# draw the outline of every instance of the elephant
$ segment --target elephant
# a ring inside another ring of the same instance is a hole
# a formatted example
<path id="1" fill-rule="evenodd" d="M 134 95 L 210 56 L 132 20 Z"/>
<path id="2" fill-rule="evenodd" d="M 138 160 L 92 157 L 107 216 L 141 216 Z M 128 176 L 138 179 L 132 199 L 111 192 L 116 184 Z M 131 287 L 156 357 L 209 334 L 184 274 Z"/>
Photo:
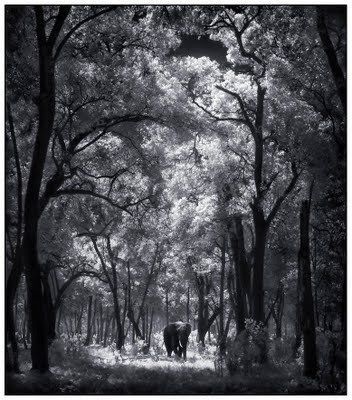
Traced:
<path id="1" fill-rule="evenodd" d="M 164 335 L 164 341 L 168 356 L 170 358 L 173 351 L 180 358 L 183 354 L 183 359 L 186 360 L 186 353 L 188 341 L 188 338 L 191 332 L 191 325 L 188 323 L 184 323 L 180 321 L 168 324 L 164 329 L 163 333 Z"/>

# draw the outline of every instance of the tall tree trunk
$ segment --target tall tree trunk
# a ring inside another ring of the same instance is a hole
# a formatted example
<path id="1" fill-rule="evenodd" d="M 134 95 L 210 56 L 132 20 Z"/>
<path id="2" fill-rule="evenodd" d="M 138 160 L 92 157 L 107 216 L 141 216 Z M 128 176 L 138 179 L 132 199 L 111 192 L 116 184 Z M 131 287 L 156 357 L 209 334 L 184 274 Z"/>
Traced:
<path id="1" fill-rule="evenodd" d="M 22 341 L 25 349 L 27 350 L 28 347 L 27 346 L 26 336 L 27 322 L 27 314 L 25 310 L 26 308 L 26 302 L 24 302 L 24 312 L 23 317 L 22 334 Z"/>
<path id="2" fill-rule="evenodd" d="M 6 367 L 17 373 L 19 372 L 18 351 L 18 346 L 16 337 L 15 320 L 13 312 L 13 305 L 17 290 L 21 277 L 23 268 L 21 248 L 22 234 L 22 173 L 20 163 L 14 126 L 10 104 L 7 104 L 7 117 L 9 124 L 16 167 L 17 181 L 17 218 L 16 243 L 14 259 L 10 274 L 6 284 L 6 303 L 5 307 L 6 311 L 6 332 L 10 341 L 12 353 L 11 361 L 6 357 Z M 10 356 L 8 352 L 6 352 L 6 356 Z"/>
<path id="3" fill-rule="evenodd" d="M 107 341 L 109 333 L 110 324 L 112 319 L 113 319 L 113 314 L 108 315 L 108 310 L 106 311 L 105 324 L 105 329 L 104 334 L 103 347 L 106 347 L 107 345 Z"/>
<path id="4" fill-rule="evenodd" d="M 148 322 L 149 318 L 149 308 L 146 304 L 145 310 L 146 308 L 145 315 L 145 334 L 144 339 L 147 339 L 148 337 L 148 330 L 149 326 Z"/>
<path id="5" fill-rule="evenodd" d="M 61 333 L 61 323 L 62 311 L 62 307 L 61 304 L 58 310 L 58 315 L 56 323 L 56 331 L 59 337 Z M 83 305 L 82 306 L 83 308 Z"/>
<path id="6" fill-rule="evenodd" d="M 298 356 L 298 351 L 300 347 L 302 338 L 302 297 L 303 299 L 302 275 L 301 266 L 299 262 L 297 265 L 297 278 L 296 297 L 295 320 L 295 340 L 293 344 L 292 355 L 295 360 Z"/>
<path id="7" fill-rule="evenodd" d="M 221 261 L 220 282 L 220 286 L 219 307 L 220 311 L 219 316 L 219 329 L 218 336 L 219 348 L 220 354 L 225 354 L 226 350 L 226 339 L 225 335 L 224 316 L 224 296 L 225 284 L 226 262 L 226 240 L 227 239 L 223 238 L 223 242 L 221 248 Z"/>
<path id="8" fill-rule="evenodd" d="M 116 337 L 116 333 L 115 324 L 116 321 L 114 313 L 112 315 L 111 329 L 110 342 L 111 343 L 113 342 L 115 337 Z"/>
<path id="9" fill-rule="evenodd" d="M 190 287 L 188 286 L 187 290 L 187 294 L 186 311 L 186 320 L 188 324 L 190 321 Z"/>
<path id="10" fill-rule="evenodd" d="M 56 333 L 55 329 L 56 323 L 56 313 L 54 309 L 52 299 L 51 292 L 48 279 L 49 273 L 50 272 L 45 271 L 42 275 L 43 292 L 43 296 L 44 298 L 47 317 L 48 321 L 48 343 L 50 344 L 56 337 Z"/>
<path id="11" fill-rule="evenodd" d="M 147 341 L 148 348 L 150 348 L 151 342 L 151 338 L 153 327 L 154 310 L 154 309 L 152 306 L 151 313 L 149 328 L 149 331 Z"/>
<path id="12" fill-rule="evenodd" d="M 76 332 L 78 334 L 82 334 L 82 321 L 84 309 L 84 305 L 82 303 L 80 310 L 80 312 L 78 316 Z"/>
<path id="13" fill-rule="evenodd" d="M 90 345 L 91 341 L 92 333 L 92 306 L 93 296 L 91 295 L 90 294 L 88 302 L 87 321 L 87 334 L 86 339 L 84 345 L 86 346 Z"/>
<path id="14" fill-rule="evenodd" d="M 205 343 L 206 327 L 208 316 L 208 304 L 206 298 L 206 287 L 208 283 L 203 275 L 196 276 L 198 295 L 198 340 L 205 348 Z"/>
<path id="15" fill-rule="evenodd" d="M 169 323 L 169 304 L 168 291 L 166 291 L 165 307 L 166 317 L 166 325 L 170 324 Z"/>
<path id="16" fill-rule="evenodd" d="M 284 293 L 283 286 L 282 282 L 280 282 L 278 287 L 277 294 L 277 301 L 275 305 L 273 307 L 272 312 L 276 327 L 276 338 L 281 338 L 282 336 L 282 321 L 284 306 Z"/>
<path id="17" fill-rule="evenodd" d="M 146 337 L 146 328 L 145 313 L 144 309 L 141 313 L 142 325 L 142 332 L 141 339 Z"/>
<path id="18" fill-rule="evenodd" d="M 211 317 L 209 317 L 209 304 L 208 299 L 210 292 L 211 286 L 211 282 L 208 276 L 205 276 L 200 274 L 196 274 L 196 281 L 198 296 L 198 343 L 199 341 L 204 348 L 205 346 L 205 337 L 208 331 L 218 315 L 220 311 L 218 307 L 215 309 Z"/>
<path id="19" fill-rule="evenodd" d="M 6 369 L 11 370 L 17 373 L 21 372 L 20 371 L 19 367 L 18 354 L 18 346 L 16 336 L 15 326 L 14 309 L 14 300 L 20 279 L 21 275 L 21 266 L 19 265 L 20 261 L 20 254 L 18 254 L 15 261 L 10 274 L 6 287 L 6 330 L 11 346 L 11 355 L 7 350 L 6 353 Z"/>
<path id="20" fill-rule="evenodd" d="M 329 35 L 328 29 L 326 25 L 325 18 L 325 13 L 324 6 L 316 6 L 317 18 L 317 26 L 321 41 L 323 45 L 324 50 L 329 63 L 330 68 L 337 90 L 339 97 L 345 113 L 346 113 L 346 80 L 342 70 L 339 64 L 336 51 L 332 42 Z"/>
<path id="21" fill-rule="evenodd" d="M 310 259 L 309 236 L 309 224 L 310 204 L 308 200 L 302 201 L 300 216 L 300 247 L 298 257 L 299 270 L 301 270 L 302 286 L 302 290 L 303 294 L 302 299 L 302 324 L 304 348 L 304 375 L 313 378 L 316 376 L 317 368 L 316 345 L 315 325 L 314 316 L 314 309 L 311 280 Z"/>
<path id="22" fill-rule="evenodd" d="M 124 345 L 125 337 L 124 330 L 121 322 L 120 307 L 117 295 L 117 290 L 115 290 L 113 294 L 114 304 L 114 311 L 116 323 L 117 330 L 116 337 L 116 346 L 117 350 L 121 350 L 121 349 Z"/>
<path id="23" fill-rule="evenodd" d="M 266 241 L 267 228 L 266 227 L 263 210 L 258 206 L 253 211 L 254 224 L 255 228 L 255 245 L 254 254 L 253 277 L 253 287 L 252 291 L 253 307 L 252 305 L 253 313 L 253 320 L 260 322 L 264 322 L 264 290 L 263 286 L 264 272 L 264 264 Z"/>
<path id="24" fill-rule="evenodd" d="M 101 337 L 100 341 L 103 341 L 104 333 L 104 327 L 103 308 L 101 303 L 100 314 L 100 339 Z"/>
<path id="25" fill-rule="evenodd" d="M 344 261 L 343 270 L 344 268 L 343 279 L 343 295 L 342 300 L 341 315 L 342 337 L 341 345 L 340 347 L 341 351 L 346 352 L 347 348 L 347 280 L 346 265 L 346 261 Z M 345 366 L 345 370 L 346 372 L 346 368 Z"/>
<path id="26" fill-rule="evenodd" d="M 316 326 L 318 326 L 319 328 L 320 323 L 319 319 L 318 300 L 317 290 L 316 279 L 317 256 L 317 242 L 316 235 L 314 235 L 314 253 L 312 263 L 314 278 L 314 298 L 315 316 Z"/>
<path id="27" fill-rule="evenodd" d="M 70 6 L 60 6 L 59 11 L 49 38 L 46 38 L 44 14 L 42 6 L 35 6 L 36 26 L 39 60 L 39 76 L 38 118 L 38 126 L 30 168 L 24 206 L 24 223 L 23 250 L 28 297 L 31 322 L 31 348 L 32 368 L 44 372 L 49 369 L 48 358 L 48 333 L 47 318 L 41 284 L 41 279 L 37 248 L 38 224 L 40 215 L 39 204 L 39 197 L 47 152 L 52 132 L 55 114 L 55 63 L 52 53 L 54 45 L 70 10 Z"/>
<path id="28" fill-rule="evenodd" d="M 246 303 L 246 296 L 249 304 L 250 296 L 250 272 L 245 253 L 243 227 L 241 217 L 235 217 L 230 229 L 229 233 L 232 252 L 232 258 L 235 269 L 235 281 L 236 289 L 234 291 L 233 282 L 229 281 L 228 283 L 231 295 L 235 297 L 232 302 L 235 306 L 235 310 L 237 334 L 245 329 L 245 319 L 248 313 Z"/>

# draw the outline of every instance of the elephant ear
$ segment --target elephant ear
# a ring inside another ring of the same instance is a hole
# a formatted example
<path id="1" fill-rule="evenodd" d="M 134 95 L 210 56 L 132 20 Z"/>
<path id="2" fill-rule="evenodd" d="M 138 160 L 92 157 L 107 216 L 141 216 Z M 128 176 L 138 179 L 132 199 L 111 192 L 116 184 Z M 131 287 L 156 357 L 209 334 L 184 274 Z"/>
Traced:
<path id="1" fill-rule="evenodd" d="M 186 338 L 187 336 L 187 339 L 190 334 L 192 329 L 191 330 L 191 325 L 188 323 L 178 322 L 177 325 L 177 331 L 178 333 L 182 333 L 182 335 L 185 335 L 186 333 Z"/>

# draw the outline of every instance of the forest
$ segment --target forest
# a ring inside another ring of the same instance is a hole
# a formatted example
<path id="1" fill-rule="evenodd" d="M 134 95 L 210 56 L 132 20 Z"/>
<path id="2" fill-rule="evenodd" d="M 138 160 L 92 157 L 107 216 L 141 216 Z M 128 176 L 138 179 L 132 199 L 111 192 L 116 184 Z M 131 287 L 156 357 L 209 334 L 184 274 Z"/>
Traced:
<path id="1" fill-rule="evenodd" d="M 346 6 L 287 5 L 6 5 L 5 10 L 5 178 L 5 394 L 346 394 L 347 283 L 346 270 Z"/>

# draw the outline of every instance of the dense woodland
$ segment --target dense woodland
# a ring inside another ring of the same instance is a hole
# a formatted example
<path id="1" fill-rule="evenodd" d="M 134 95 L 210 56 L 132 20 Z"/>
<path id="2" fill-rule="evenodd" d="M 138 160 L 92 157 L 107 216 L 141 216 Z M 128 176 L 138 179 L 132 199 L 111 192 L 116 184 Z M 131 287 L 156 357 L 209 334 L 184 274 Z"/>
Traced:
<path id="1" fill-rule="evenodd" d="M 346 392 L 346 10 L 345 6 L 36 6 L 6 6 L 6 361 L 7 393 L 342 393 Z M 186 362 L 175 356 L 167 358 L 161 333 L 168 323 L 181 320 L 192 325 Z"/>

